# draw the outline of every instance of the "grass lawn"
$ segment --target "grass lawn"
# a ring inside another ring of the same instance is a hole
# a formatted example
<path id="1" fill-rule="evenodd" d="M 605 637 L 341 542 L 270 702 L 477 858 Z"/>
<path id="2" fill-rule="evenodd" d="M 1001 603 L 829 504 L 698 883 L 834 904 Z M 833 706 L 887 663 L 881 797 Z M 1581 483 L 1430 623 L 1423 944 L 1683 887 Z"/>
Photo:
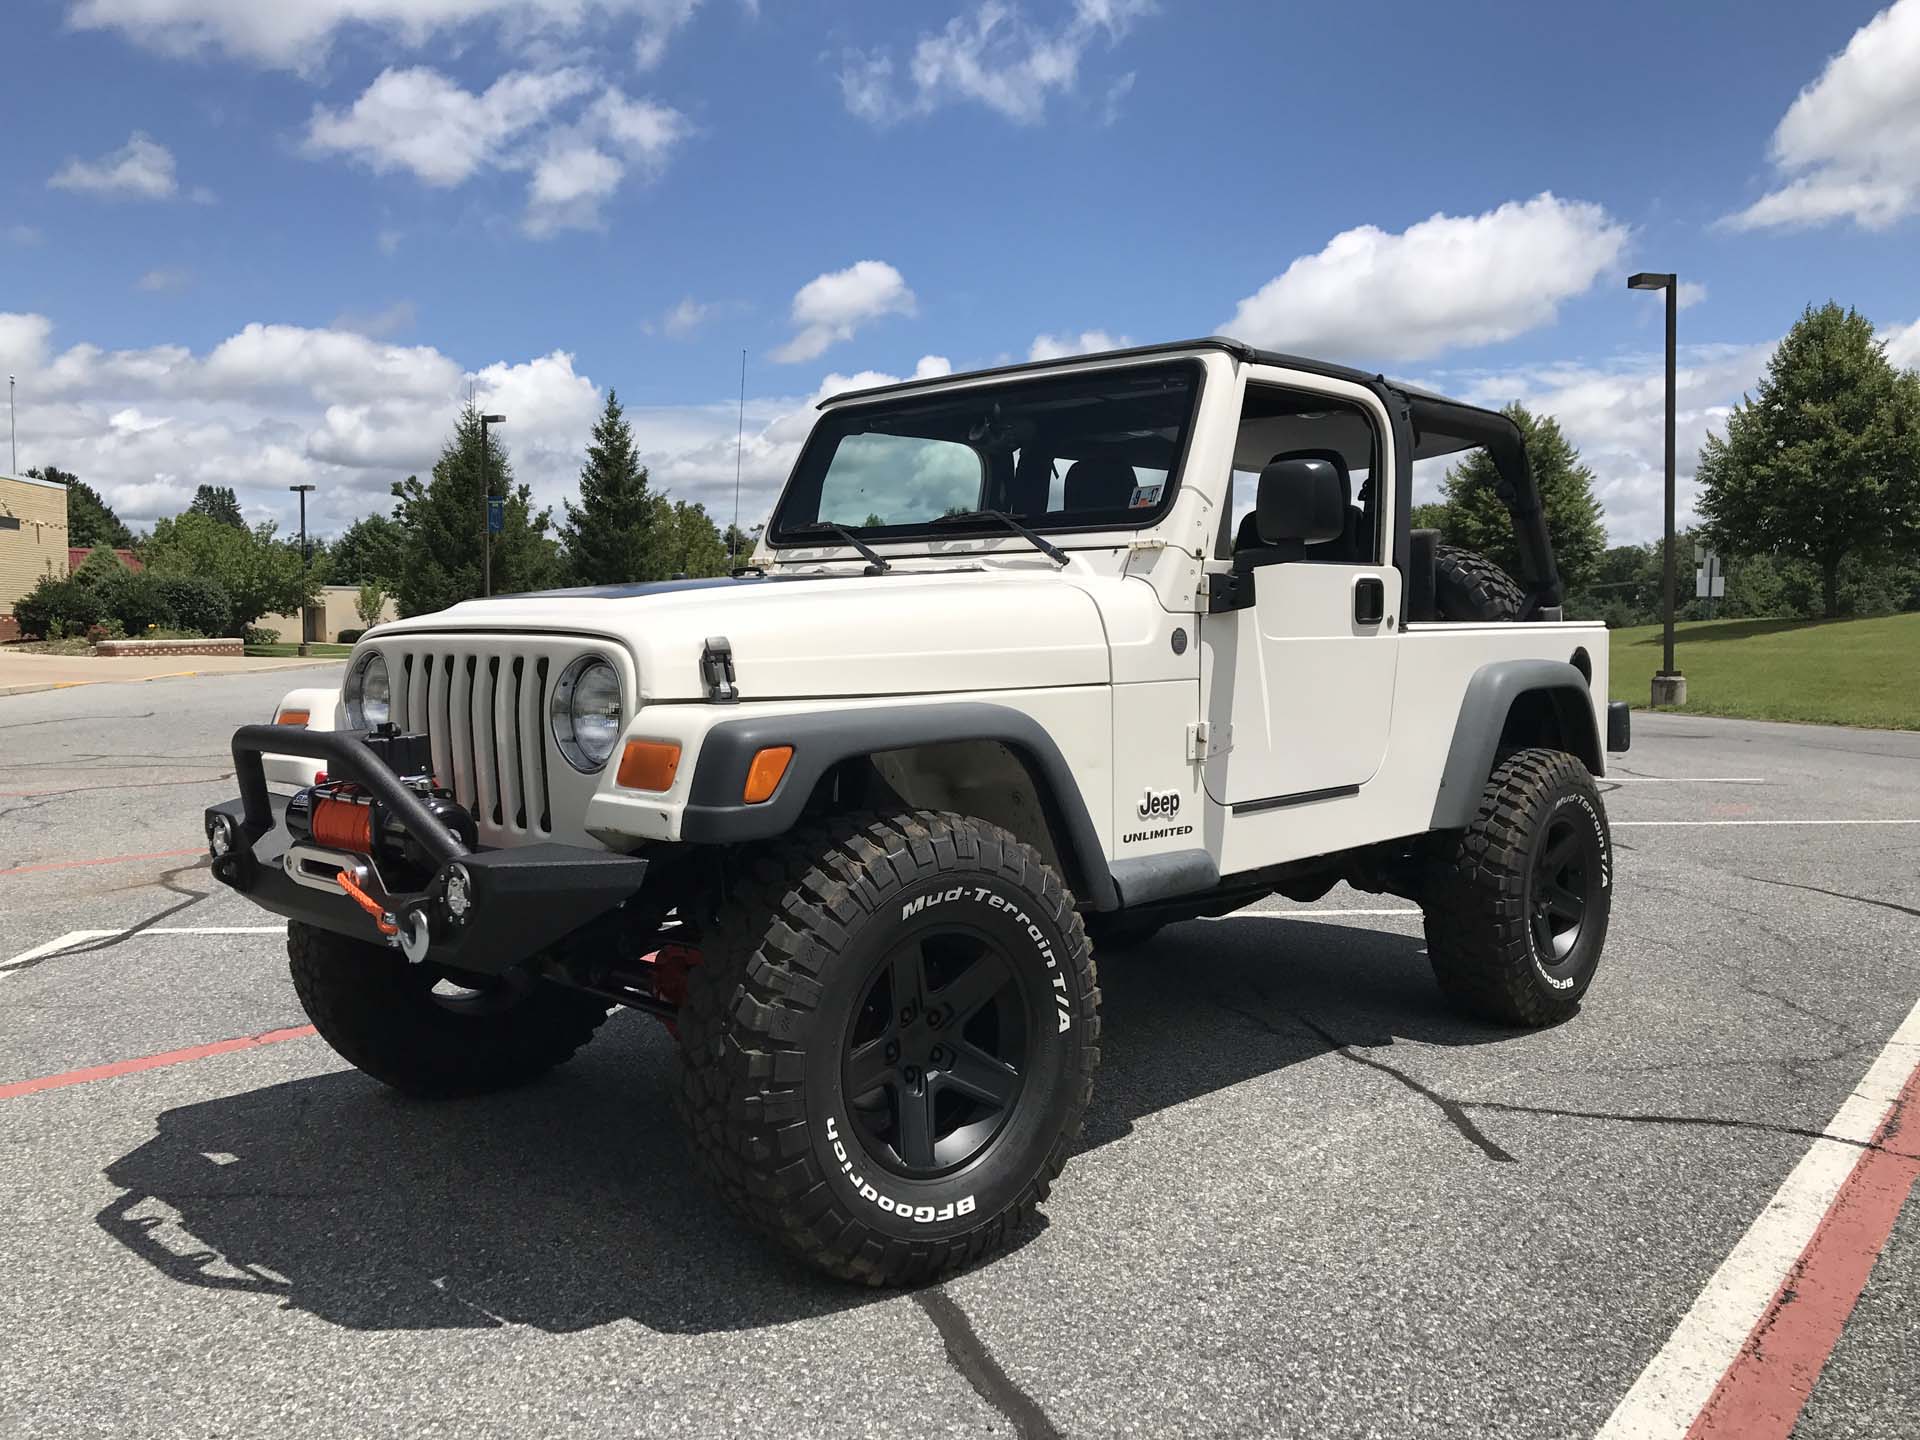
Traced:
<path id="1" fill-rule="evenodd" d="M 1825 621 L 1751 620 L 1686 622 L 1676 625 L 1676 664 L 1688 682 L 1686 713 L 1899 729 L 1920 729 L 1920 612 L 1864 619 Z M 1611 698 L 1647 708 L 1651 679 L 1662 660 L 1662 629 L 1656 624 L 1611 632 Z"/>
<path id="2" fill-rule="evenodd" d="M 248 656 L 267 657 L 297 657 L 300 649 L 296 643 L 278 643 L 263 645 L 246 645 L 243 652 Z M 344 658 L 351 654 L 353 646 L 328 643 L 314 642 L 309 645 L 309 656 L 323 658 Z"/>

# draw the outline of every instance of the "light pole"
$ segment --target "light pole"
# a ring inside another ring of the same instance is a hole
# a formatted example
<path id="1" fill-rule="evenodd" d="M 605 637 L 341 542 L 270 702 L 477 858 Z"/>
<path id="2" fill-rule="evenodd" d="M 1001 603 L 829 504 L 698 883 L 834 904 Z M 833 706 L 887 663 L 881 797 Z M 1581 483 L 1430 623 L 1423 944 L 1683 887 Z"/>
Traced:
<path id="1" fill-rule="evenodd" d="M 301 626 L 298 653 L 301 657 L 309 656 L 308 635 L 308 606 L 305 599 L 304 591 L 310 563 L 306 526 L 306 495 L 316 489 L 315 484 L 293 484 L 287 488 L 299 496 L 300 542 L 302 561 L 303 599 L 300 618 Z"/>
<path id="2" fill-rule="evenodd" d="M 11 468 L 9 473 L 17 477 L 18 473 L 17 454 L 17 436 L 15 427 L 14 410 L 15 376 L 10 373 L 8 378 L 9 382 L 9 426 L 11 457 Z"/>
<path id="3" fill-rule="evenodd" d="M 481 414 L 480 419 L 482 442 L 481 466 L 483 486 L 482 540 L 483 544 L 483 596 L 491 596 L 491 494 L 489 426 L 507 422 L 502 414 Z"/>
<path id="4" fill-rule="evenodd" d="M 1686 681 L 1676 666 L 1674 651 L 1674 623 L 1676 599 L 1675 496 L 1676 354 L 1678 295 L 1677 275 L 1673 273 L 1639 272 L 1627 278 L 1630 290 L 1666 291 L 1665 382 L 1665 462 L 1663 610 L 1664 636 L 1663 667 L 1652 679 L 1651 704 L 1674 706 L 1686 703 Z"/>

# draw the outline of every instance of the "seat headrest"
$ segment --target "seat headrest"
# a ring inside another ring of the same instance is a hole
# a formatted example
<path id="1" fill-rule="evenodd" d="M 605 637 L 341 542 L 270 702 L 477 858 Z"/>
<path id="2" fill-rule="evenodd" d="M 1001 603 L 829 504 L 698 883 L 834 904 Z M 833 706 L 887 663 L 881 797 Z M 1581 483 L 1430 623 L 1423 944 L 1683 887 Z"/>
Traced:
<path id="1" fill-rule="evenodd" d="M 1115 457 L 1092 457 L 1077 461 L 1068 469 L 1063 484 L 1063 504 L 1066 511 L 1127 510 L 1138 482 L 1133 466 Z"/>

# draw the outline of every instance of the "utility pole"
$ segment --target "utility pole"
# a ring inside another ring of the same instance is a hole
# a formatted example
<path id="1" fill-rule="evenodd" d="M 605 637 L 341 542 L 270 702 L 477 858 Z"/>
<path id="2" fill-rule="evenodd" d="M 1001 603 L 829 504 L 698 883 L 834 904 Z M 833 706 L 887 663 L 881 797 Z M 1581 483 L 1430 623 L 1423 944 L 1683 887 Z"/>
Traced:
<path id="1" fill-rule="evenodd" d="M 482 414 L 480 418 L 482 445 L 481 465 L 483 497 L 481 534 L 483 545 L 483 596 L 491 596 L 492 502 L 489 426 L 505 423 L 506 417 L 500 414 Z"/>
<path id="2" fill-rule="evenodd" d="M 1665 457 L 1663 615 L 1664 629 L 1663 668 L 1652 678 L 1651 703 L 1656 706 L 1677 706 L 1686 703 L 1686 682 L 1675 662 L 1674 637 L 1677 557 L 1675 551 L 1676 467 L 1675 444 L 1676 414 L 1676 354 L 1678 291 L 1677 274 L 1671 273 L 1640 272 L 1628 277 L 1629 289 L 1666 291 L 1665 378 Z"/>
<path id="3" fill-rule="evenodd" d="M 307 538 L 306 515 L 306 495 L 316 489 L 315 484 L 294 484 L 287 488 L 299 495 L 299 518 L 303 587 L 310 570 L 310 555 Z M 309 625 L 309 607 L 303 593 L 303 602 L 301 608 L 301 628 L 298 653 L 302 658 L 309 655 L 308 631 Z"/>

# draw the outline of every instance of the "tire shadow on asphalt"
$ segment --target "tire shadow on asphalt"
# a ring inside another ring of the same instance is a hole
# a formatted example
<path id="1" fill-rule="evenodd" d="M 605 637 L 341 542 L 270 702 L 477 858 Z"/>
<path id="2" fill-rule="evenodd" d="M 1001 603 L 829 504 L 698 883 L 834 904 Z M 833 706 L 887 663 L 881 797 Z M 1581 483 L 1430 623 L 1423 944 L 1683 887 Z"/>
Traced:
<path id="1" fill-rule="evenodd" d="M 739 1224 L 694 1172 L 671 1107 L 672 1042 L 651 1019 L 617 1015 L 585 1053 L 540 1083 L 505 1095 L 440 1103 L 409 1101 L 346 1069 L 179 1107 L 159 1115 L 155 1137 L 108 1165 L 104 1175 L 122 1192 L 96 1216 L 100 1228 L 144 1262 L 186 1287 L 263 1295 L 349 1330 L 396 1331 L 525 1325 L 567 1334 L 628 1317 L 665 1334 L 754 1328 L 840 1312 L 891 1296 L 828 1281 L 790 1262 Z M 1143 947 L 1104 958 L 1103 1062 L 1080 1148 L 1122 1140 L 1138 1117 L 1329 1052 L 1326 1035 L 1285 1021 L 1288 1013 L 1309 1015 L 1344 1043 L 1380 1047 L 1397 1036 L 1444 1044 L 1488 1043 L 1512 1034 L 1457 1019 L 1445 1010 L 1413 936 L 1278 919 L 1232 919 L 1173 927 Z M 1023 1246 L 1045 1230 L 1042 1216 L 1015 1240 Z"/>

